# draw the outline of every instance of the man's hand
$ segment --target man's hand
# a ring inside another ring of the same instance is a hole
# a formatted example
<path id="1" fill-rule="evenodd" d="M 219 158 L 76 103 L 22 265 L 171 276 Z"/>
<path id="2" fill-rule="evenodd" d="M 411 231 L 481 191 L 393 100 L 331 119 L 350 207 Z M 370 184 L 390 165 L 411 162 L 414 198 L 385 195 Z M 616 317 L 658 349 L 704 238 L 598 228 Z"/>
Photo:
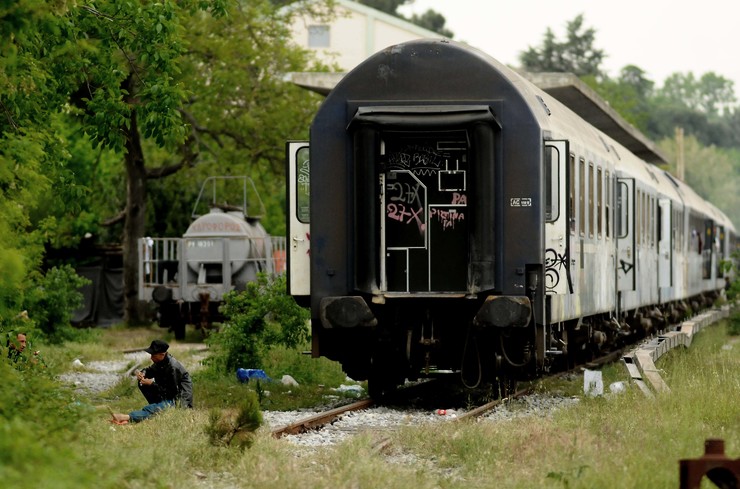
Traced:
<path id="1" fill-rule="evenodd" d="M 151 385 L 154 383 L 154 379 L 150 379 L 145 377 L 142 371 L 136 371 L 136 376 L 138 380 L 140 385 Z"/>

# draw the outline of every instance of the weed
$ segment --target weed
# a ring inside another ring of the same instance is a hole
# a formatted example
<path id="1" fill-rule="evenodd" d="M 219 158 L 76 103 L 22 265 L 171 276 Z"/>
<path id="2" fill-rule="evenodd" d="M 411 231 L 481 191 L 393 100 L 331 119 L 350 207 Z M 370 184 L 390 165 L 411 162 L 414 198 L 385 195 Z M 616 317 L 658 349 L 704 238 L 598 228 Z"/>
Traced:
<path id="1" fill-rule="evenodd" d="M 572 481 L 578 480 L 584 472 L 590 466 L 586 465 L 582 465 L 575 468 L 565 471 L 549 472 L 546 477 L 549 479 L 552 479 L 562 483 L 564 488 L 570 488 Z"/>
<path id="2" fill-rule="evenodd" d="M 236 446 L 243 449 L 251 446 L 254 439 L 254 433 L 262 424 L 262 414 L 259 408 L 259 404 L 256 393 L 249 391 L 243 398 L 236 411 L 232 410 L 224 411 L 217 409 L 211 409 L 208 424 L 205 431 L 213 445 Z"/>

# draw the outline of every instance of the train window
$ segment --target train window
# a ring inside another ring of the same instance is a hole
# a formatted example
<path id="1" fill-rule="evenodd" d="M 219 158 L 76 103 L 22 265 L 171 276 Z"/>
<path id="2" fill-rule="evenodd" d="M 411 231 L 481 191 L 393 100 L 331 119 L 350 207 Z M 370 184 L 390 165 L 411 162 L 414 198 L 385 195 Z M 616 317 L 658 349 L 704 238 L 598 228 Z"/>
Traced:
<path id="1" fill-rule="evenodd" d="M 655 248 L 656 242 L 656 215 L 657 211 L 656 200 L 653 196 L 650 199 L 650 210 L 651 210 L 649 223 L 650 227 L 651 247 Z"/>
<path id="2" fill-rule="evenodd" d="M 617 189 L 617 235 L 619 239 L 624 239 L 627 237 L 629 230 L 629 225 L 628 218 L 629 214 L 628 203 L 628 195 L 629 189 L 626 183 L 622 182 L 618 182 Z"/>
<path id="3" fill-rule="evenodd" d="M 671 236 L 674 251 L 679 249 L 678 230 L 678 212 L 675 210 L 672 211 Z"/>
<path id="4" fill-rule="evenodd" d="M 579 213 L 579 231 L 581 236 L 585 236 L 585 228 L 586 224 L 585 213 L 585 166 L 585 162 L 582 158 L 579 161 L 579 174 L 578 191 Z"/>
<path id="5" fill-rule="evenodd" d="M 646 213 L 646 238 L 647 242 L 650 247 L 654 247 L 654 232 L 655 228 L 654 223 L 654 216 L 655 212 L 654 205 L 654 199 L 646 194 L 646 202 L 647 206 Z"/>
<path id="6" fill-rule="evenodd" d="M 642 193 L 642 198 L 642 243 L 646 245 L 649 241 L 648 214 L 649 214 L 649 199 L 646 193 Z"/>
<path id="7" fill-rule="evenodd" d="M 643 217 L 642 210 L 643 206 L 642 197 L 642 193 L 639 189 L 637 192 L 636 204 L 636 216 L 635 235 L 636 243 L 640 244 L 642 235 Z"/>
<path id="8" fill-rule="evenodd" d="M 605 211 L 605 235 L 608 240 L 611 235 L 611 215 L 612 207 L 611 202 L 612 194 L 611 192 L 612 188 L 612 184 L 610 179 L 610 175 L 609 171 L 605 171 L 605 187 L 606 193 L 604 201 Z"/>
<path id="9" fill-rule="evenodd" d="M 594 194 L 595 190 L 594 179 L 594 164 L 591 162 L 589 162 L 588 177 L 588 207 L 589 218 L 588 220 L 589 236 L 593 238 L 595 225 L 594 219 L 595 215 L 595 198 Z"/>
<path id="10" fill-rule="evenodd" d="M 602 169 L 598 167 L 597 172 L 597 180 L 596 178 L 597 186 L 597 208 L 596 212 L 597 218 L 597 235 L 600 240 L 602 236 L 602 229 L 603 219 L 602 215 L 603 207 L 602 205 L 603 201 L 603 192 Z"/>
<path id="11" fill-rule="evenodd" d="M 649 240 L 648 233 L 648 218 L 649 200 L 647 194 L 643 193 L 642 196 L 642 242 L 643 244 L 647 244 Z"/>
<path id="12" fill-rule="evenodd" d="M 310 223 L 310 202 L 309 147 L 302 147 L 296 154 L 296 215 L 297 219 L 303 223 Z"/>
<path id="13" fill-rule="evenodd" d="M 575 176 L 576 172 L 575 163 L 575 156 L 572 154 L 570 154 L 569 167 L 570 165 L 569 178 L 569 204 L 568 212 L 569 210 L 570 228 L 571 234 L 574 235 L 576 231 L 575 195 Z"/>
<path id="14" fill-rule="evenodd" d="M 554 221 L 558 219 L 560 210 L 558 205 L 559 201 L 559 190 L 558 192 L 560 178 L 559 157 L 557 149 L 552 146 L 546 146 L 545 151 L 545 213 L 545 217 L 546 221 Z"/>

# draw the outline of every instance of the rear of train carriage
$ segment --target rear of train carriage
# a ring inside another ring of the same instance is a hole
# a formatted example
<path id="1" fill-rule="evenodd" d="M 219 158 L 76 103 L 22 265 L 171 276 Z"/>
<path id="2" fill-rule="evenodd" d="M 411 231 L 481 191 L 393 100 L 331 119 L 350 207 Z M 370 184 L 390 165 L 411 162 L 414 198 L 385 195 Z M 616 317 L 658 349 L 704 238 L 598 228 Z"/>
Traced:
<path id="1" fill-rule="evenodd" d="M 560 322 L 589 313 L 615 311 L 619 288 L 635 288 L 636 276 L 618 283 L 615 259 L 592 233 L 597 228 L 616 245 L 616 209 L 599 208 L 599 219 L 594 217 L 589 238 L 579 239 L 572 210 L 581 207 L 572 198 L 589 199 L 587 193 L 573 191 L 593 170 L 576 170 L 566 135 L 571 122 L 577 127 L 585 123 L 566 110 L 559 129 L 543 94 L 508 69 L 482 53 L 450 41 L 413 41 L 378 52 L 345 76 L 322 104 L 312 125 L 310 144 L 299 142 L 288 144 L 289 293 L 311 306 L 313 354 L 341 362 L 346 373 L 357 380 L 370 379 L 371 390 L 378 392 L 421 374 L 458 370 L 467 386 L 491 379 L 526 377 L 546 367 L 567 351 Z M 619 180 L 614 167 L 605 162 L 599 177 L 606 187 Z M 634 194 L 634 179 L 624 178 L 626 197 Z M 603 272 L 604 288 L 594 287 L 593 277 Z M 584 155 L 593 143 L 583 141 Z"/>

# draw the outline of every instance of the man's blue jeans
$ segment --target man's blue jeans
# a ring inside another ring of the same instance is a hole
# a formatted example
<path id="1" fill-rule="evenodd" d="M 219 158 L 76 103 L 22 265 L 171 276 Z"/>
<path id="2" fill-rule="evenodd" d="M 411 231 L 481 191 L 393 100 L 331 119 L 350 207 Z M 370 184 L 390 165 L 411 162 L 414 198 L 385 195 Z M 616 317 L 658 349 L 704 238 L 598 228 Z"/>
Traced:
<path id="1" fill-rule="evenodd" d="M 130 418 L 130 422 L 135 423 L 142 421 L 150 417 L 158 412 L 175 405 L 175 400 L 166 400 L 161 402 L 146 405 L 142 409 L 130 412 L 129 414 Z"/>

